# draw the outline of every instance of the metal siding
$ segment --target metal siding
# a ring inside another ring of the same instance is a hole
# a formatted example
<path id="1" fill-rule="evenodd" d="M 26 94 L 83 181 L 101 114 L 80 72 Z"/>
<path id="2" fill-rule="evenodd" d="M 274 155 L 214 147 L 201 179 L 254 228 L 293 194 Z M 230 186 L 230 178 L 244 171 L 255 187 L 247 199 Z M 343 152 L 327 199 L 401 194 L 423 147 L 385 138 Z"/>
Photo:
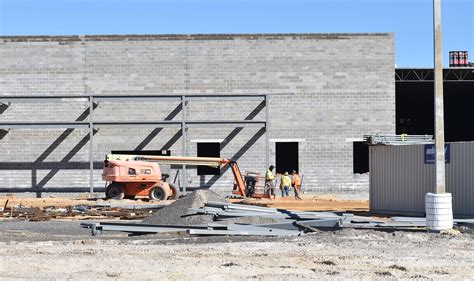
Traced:
<path id="1" fill-rule="evenodd" d="M 474 207 L 472 203 L 474 200 L 474 154 L 474 143 L 470 142 L 463 142 L 459 143 L 451 143 L 451 164 L 447 165 L 446 170 L 447 192 L 453 193 L 453 213 L 461 215 L 474 215 Z"/>
<path id="2" fill-rule="evenodd" d="M 424 202 L 426 193 L 435 191 L 435 164 L 424 164 L 424 145 L 402 145 L 396 146 L 386 145 L 384 146 L 370 146 L 370 208 L 371 212 L 386 213 L 417 214 L 424 214 L 425 210 Z M 450 164 L 446 164 L 446 181 L 447 191 L 453 193 L 453 212 L 457 215 L 474 215 L 474 167 L 474 142 L 465 142 L 463 143 L 451 143 L 451 155 Z"/>

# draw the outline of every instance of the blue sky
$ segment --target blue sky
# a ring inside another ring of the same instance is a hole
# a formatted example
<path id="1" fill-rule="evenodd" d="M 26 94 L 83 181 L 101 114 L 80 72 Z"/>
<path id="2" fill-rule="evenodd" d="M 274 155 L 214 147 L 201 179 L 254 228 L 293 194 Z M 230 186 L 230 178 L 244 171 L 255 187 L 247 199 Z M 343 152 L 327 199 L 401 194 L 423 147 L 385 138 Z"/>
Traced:
<path id="1" fill-rule="evenodd" d="M 217 33 L 269 33 L 344 32 L 395 32 L 396 64 L 400 67 L 428 67 L 433 65 L 432 44 L 432 0 L 249 0 L 67 0 L 0 0 L 0 35 L 54 35 L 77 34 L 172 34 Z M 448 50 L 470 50 L 470 61 L 474 61 L 474 0 L 442 0 L 442 17 L 444 66 L 448 63 Z"/>

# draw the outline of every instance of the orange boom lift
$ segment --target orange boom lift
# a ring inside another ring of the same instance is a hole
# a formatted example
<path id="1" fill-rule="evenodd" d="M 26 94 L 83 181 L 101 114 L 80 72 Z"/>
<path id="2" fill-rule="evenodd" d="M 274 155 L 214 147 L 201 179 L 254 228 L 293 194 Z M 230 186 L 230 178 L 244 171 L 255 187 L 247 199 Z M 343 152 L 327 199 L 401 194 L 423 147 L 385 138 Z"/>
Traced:
<path id="1" fill-rule="evenodd" d="M 165 164 L 175 164 L 180 165 L 221 167 L 229 165 L 232 171 L 235 180 L 232 194 L 244 197 L 263 198 L 271 198 L 267 193 L 259 190 L 258 185 L 260 178 L 260 174 L 247 172 L 245 176 L 242 175 L 236 161 L 221 158 L 203 157 L 186 157 L 134 155 L 108 154 L 104 163 L 102 179 L 108 183 L 105 193 L 107 198 L 114 199 L 120 199 L 127 198 L 132 199 L 136 196 L 147 196 L 151 199 L 158 200 L 177 199 L 179 196 L 179 188 L 170 183 L 166 182 L 168 175 L 163 175 L 158 163 Z"/>

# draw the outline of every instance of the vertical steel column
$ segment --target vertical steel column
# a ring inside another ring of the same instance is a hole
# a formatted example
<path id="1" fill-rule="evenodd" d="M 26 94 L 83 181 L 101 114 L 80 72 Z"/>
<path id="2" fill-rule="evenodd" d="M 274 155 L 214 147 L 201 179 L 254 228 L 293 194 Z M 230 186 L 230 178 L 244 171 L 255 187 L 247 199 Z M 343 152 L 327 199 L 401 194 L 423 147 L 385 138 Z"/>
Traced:
<path id="1" fill-rule="evenodd" d="M 436 156 L 436 193 L 446 193 L 445 182 L 445 158 L 444 127 L 444 116 L 443 93 L 443 78 L 442 55 L 441 9 L 441 0 L 433 0 L 433 6 L 434 44 L 434 81 L 435 103 L 435 134 Z"/>
<path id="2" fill-rule="evenodd" d="M 90 144 L 89 151 L 90 180 L 89 185 L 90 183 L 90 195 L 92 196 L 94 192 L 93 179 L 93 168 L 94 170 L 93 163 L 93 137 L 94 133 L 93 114 L 93 96 L 89 96 L 89 146 Z"/>
<path id="3" fill-rule="evenodd" d="M 182 136 L 182 150 L 183 156 L 187 156 L 187 136 L 186 123 L 187 119 L 186 108 L 186 96 L 183 95 L 181 98 L 182 112 L 182 120 L 181 124 Z M 183 174 L 182 172 L 183 184 L 183 193 L 186 193 L 187 183 L 187 169 L 186 165 L 182 165 Z"/>
<path id="4" fill-rule="evenodd" d="M 265 98 L 265 135 L 266 141 L 265 145 L 266 157 L 266 164 L 265 168 L 266 170 L 269 166 L 269 103 L 268 96 L 266 93 Z"/>

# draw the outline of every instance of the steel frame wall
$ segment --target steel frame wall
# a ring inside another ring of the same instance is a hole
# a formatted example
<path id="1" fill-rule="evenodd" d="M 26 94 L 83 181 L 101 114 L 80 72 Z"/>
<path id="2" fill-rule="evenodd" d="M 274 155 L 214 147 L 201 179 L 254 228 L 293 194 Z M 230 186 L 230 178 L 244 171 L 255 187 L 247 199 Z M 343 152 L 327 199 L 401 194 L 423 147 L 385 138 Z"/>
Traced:
<path id="1" fill-rule="evenodd" d="M 19 129 L 70 128 L 89 128 L 89 179 L 90 194 L 94 193 L 93 176 L 93 141 L 94 129 L 102 127 L 146 127 L 155 128 L 158 126 L 181 127 L 182 135 L 182 148 L 183 156 L 187 156 L 187 130 L 188 126 L 203 126 L 228 124 L 232 124 L 241 126 L 252 125 L 261 125 L 265 128 L 266 142 L 266 166 L 269 166 L 269 140 L 268 133 L 269 121 L 268 94 L 215 94 L 211 95 L 195 94 L 187 95 L 119 95 L 115 96 L 111 95 L 72 95 L 50 96 L 43 95 L 27 96 L 0 96 L 0 104 L 8 104 L 20 102 L 61 102 L 71 99 L 83 99 L 84 102 L 88 102 L 89 117 L 87 121 L 66 122 L 60 121 L 36 122 L 0 122 L 0 129 Z M 154 101 L 163 99 L 181 100 L 182 114 L 182 121 L 163 121 L 139 122 L 133 121 L 109 122 L 95 122 L 93 116 L 93 106 L 100 101 L 129 101 L 138 100 L 142 101 L 147 100 Z M 249 100 L 253 99 L 262 100 L 265 105 L 265 121 L 243 120 L 210 120 L 188 121 L 187 116 L 187 102 L 194 99 L 203 99 L 201 98 L 216 99 L 224 99 Z M 186 165 L 183 165 L 182 181 L 183 183 L 183 192 L 186 192 L 187 185 L 186 180 L 187 175 L 186 170 Z"/>
<path id="2" fill-rule="evenodd" d="M 434 69 L 430 68 L 396 68 L 395 71 L 395 82 L 433 82 L 434 74 Z M 474 82 L 474 67 L 455 67 L 453 68 L 447 68 L 443 69 L 443 82 Z"/>

